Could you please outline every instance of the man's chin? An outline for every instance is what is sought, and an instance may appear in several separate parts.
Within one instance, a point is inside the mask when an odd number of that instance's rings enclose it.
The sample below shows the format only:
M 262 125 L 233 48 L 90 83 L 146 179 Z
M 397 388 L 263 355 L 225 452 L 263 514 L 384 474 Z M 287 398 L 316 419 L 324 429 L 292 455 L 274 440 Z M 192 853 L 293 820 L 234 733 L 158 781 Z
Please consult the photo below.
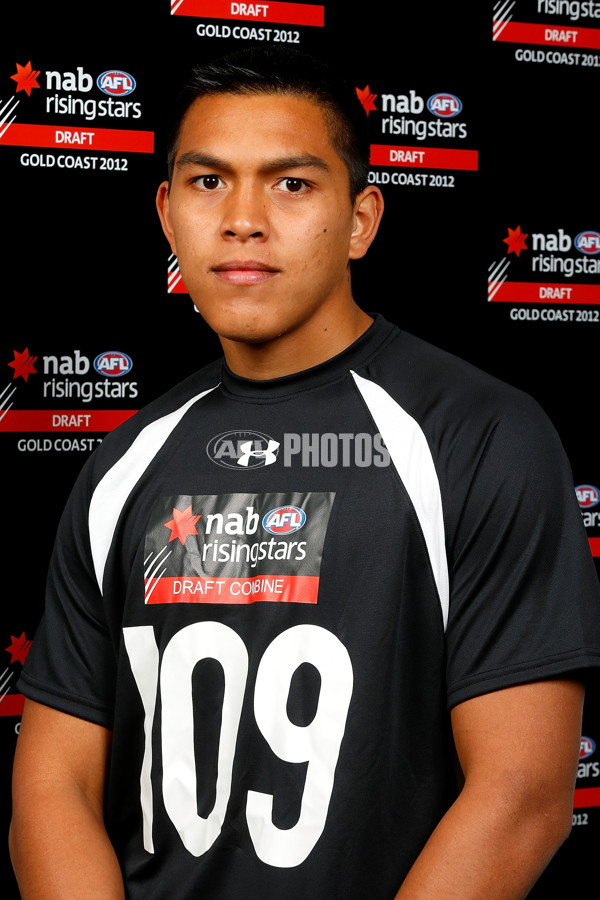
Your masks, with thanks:
M 236 310 L 233 315 L 229 312 L 224 315 L 205 315 L 203 309 L 198 310 L 208 325 L 222 340 L 259 346 L 270 343 L 285 334 L 287 329 L 280 323 L 274 324 L 272 317 L 268 320 L 255 314 L 247 315 L 240 314 L 242 310 Z
M 221 330 L 217 330 L 218 336 L 223 340 L 232 341 L 230 342 L 258 346 L 263 346 L 273 342 L 283 335 L 285 332 L 268 329 L 252 328 L 244 329 L 234 329 L 228 328 Z

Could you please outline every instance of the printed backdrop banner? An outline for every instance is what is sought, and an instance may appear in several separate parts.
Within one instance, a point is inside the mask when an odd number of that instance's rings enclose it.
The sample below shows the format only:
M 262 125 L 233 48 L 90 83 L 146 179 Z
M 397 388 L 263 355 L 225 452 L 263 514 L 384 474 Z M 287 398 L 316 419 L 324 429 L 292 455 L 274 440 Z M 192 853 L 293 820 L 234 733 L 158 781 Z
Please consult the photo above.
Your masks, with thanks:
M 600 218 L 593 149 L 600 68 L 600 3 L 553 0 L 501 0 L 475 4 L 391 4 L 378 0 L 359 8 L 345 2 L 244 4 L 223 0 L 178 0 L 139 4 L 50 4 L 32 0 L 4 11 L 0 50 L 0 148 L 5 188 L 4 307 L 0 349 L 0 438 L 6 507 L 1 526 L 6 557 L 12 570 L 0 612 L 0 653 L 4 654 L 0 691 L 1 816 L 7 830 L 10 816 L 10 770 L 23 701 L 15 686 L 41 614 L 46 568 L 59 515 L 78 470 L 105 435 L 160 392 L 219 355 L 219 343 L 196 313 L 156 217 L 153 197 L 165 174 L 165 134 L 173 90 L 191 64 L 250 45 L 297 48 L 327 59 L 350 81 L 367 113 L 372 143 L 370 180 L 384 191 L 386 210 L 382 230 L 369 255 L 352 269 L 358 303 L 535 395 L 557 426 L 571 461 L 576 492 L 594 556 L 600 560 L 600 464 L 591 426 L 600 317 Z M 531 895 L 539 899 L 599 883 L 596 854 L 600 830 L 600 701 L 592 688 L 587 695 L 571 836 Z M 18 896 L 7 856 L 2 852 L 4 894 Z

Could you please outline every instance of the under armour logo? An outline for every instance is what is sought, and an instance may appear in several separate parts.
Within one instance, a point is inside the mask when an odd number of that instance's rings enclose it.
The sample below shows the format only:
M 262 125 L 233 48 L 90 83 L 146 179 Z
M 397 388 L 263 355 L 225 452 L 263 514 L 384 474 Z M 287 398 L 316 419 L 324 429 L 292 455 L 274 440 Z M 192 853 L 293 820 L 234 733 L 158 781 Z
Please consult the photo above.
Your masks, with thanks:
M 280 445 L 277 441 L 270 439 L 266 448 L 262 449 L 253 449 L 253 441 L 248 441 L 240 444 L 241 454 L 237 460 L 237 465 L 247 467 L 251 458 L 263 458 L 265 467 L 275 462 L 277 458 L 276 452 Z
M 210 440 L 206 448 L 207 454 L 213 462 L 220 466 L 239 470 L 240 467 L 246 470 L 267 466 L 275 462 L 280 447 L 280 443 L 267 434 L 262 432 L 245 429 L 223 432 Z

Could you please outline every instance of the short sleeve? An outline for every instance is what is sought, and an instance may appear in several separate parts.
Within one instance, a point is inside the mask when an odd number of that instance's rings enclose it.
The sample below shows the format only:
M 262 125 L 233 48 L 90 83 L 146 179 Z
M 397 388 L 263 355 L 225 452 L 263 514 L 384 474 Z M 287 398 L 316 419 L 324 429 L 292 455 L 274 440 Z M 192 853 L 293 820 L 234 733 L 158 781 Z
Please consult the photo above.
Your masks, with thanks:
M 19 682 L 19 689 L 29 698 L 62 711 L 107 727 L 112 727 L 112 711 L 114 699 L 116 655 L 105 619 L 102 596 L 95 578 L 90 551 L 88 520 L 91 468 L 89 464 L 82 472 L 70 496 L 59 525 L 48 574 L 45 611 L 35 637 Z
M 456 511 L 449 543 L 450 609 L 447 635 L 448 658 L 447 665 L 448 698 L 450 707 L 475 695 L 524 682 L 538 680 L 600 665 L 600 594 L 598 580 L 575 495 L 570 467 L 556 431 L 538 405 L 530 398 L 517 392 L 507 411 L 496 417 L 479 452 L 473 456 L 473 472 Z

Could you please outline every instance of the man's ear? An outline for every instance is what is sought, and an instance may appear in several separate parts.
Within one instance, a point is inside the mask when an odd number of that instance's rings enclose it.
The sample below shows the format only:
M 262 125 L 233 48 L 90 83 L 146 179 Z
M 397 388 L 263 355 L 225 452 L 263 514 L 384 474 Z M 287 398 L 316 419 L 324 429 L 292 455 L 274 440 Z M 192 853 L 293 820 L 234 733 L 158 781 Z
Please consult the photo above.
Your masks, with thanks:
M 354 205 L 354 226 L 350 241 L 349 259 L 358 259 L 365 255 L 376 235 L 383 212 L 384 206 L 383 196 L 379 188 L 374 185 L 369 185 L 357 195 Z
M 169 184 L 165 181 L 159 186 L 156 199 L 156 204 L 159 217 L 163 231 L 171 247 L 173 253 L 176 254 L 175 239 L 170 216 L 169 199 Z

